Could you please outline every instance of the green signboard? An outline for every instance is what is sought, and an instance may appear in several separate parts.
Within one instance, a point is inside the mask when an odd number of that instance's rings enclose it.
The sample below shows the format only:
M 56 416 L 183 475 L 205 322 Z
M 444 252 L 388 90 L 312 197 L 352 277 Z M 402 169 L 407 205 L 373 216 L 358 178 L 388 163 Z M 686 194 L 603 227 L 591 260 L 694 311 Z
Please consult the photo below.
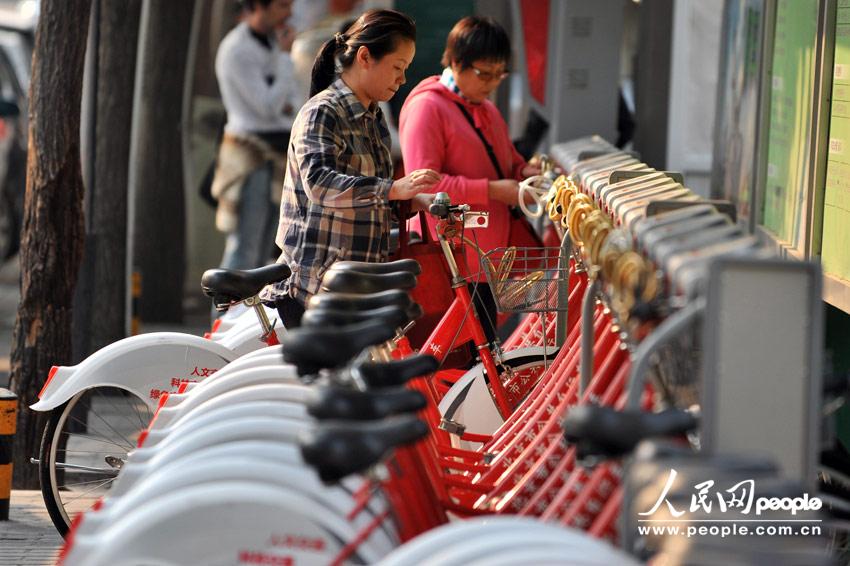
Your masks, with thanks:
M 838 5 L 836 21 L 835 46 L 827 171 L 824 198 L 823 226 L 821 254 L 824 271 L 829 274 L 850 284 L 850 0 L 841 0 Z
M 812 136 L 812 116 L 818 12 L 819 3 L 811 0 L 784 0 L 777 3 L 771 81 L 767 165 L 762 223 L 780 242 L 801 251 L 805 238 L 806 184 L 812 164 L 809 159 Z

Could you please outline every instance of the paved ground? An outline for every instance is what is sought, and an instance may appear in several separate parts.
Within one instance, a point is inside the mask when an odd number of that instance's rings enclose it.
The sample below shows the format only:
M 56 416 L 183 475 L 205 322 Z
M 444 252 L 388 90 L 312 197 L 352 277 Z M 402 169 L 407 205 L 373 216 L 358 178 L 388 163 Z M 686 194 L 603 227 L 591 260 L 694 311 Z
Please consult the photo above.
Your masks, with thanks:
M 62 540 L 50 521 L 44 506 L 40 491 L 30 491 L 16 490 L 12 492 L 10 518 L 9 522 L 0 522 L 0 565 L 8 566 L 53 565 L 62 544 Z

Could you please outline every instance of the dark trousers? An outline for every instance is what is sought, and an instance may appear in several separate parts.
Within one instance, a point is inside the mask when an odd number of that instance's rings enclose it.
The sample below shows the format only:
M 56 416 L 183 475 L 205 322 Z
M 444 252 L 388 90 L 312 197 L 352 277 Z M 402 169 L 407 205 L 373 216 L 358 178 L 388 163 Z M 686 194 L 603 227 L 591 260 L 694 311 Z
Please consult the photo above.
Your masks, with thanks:
M 288 296 L 275 301 L 275 306 L 277 310 L 285 328 L 290 329 L 296 328 L 300 326 L 302 317 L 305 311 L 305 307 L 295 298 Z

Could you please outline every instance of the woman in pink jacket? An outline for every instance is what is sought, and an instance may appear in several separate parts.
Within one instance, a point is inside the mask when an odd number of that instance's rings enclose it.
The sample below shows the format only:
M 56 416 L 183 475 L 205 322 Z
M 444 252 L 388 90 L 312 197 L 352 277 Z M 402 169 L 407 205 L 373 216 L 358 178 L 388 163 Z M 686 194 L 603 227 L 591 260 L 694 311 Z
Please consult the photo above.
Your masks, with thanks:
M 511 57 L 510 41 L 504 29 L 491 18 L 471 16 L 458 21 L 449 34 L 442 61 L 445 68 L 442 75 L 426 78 L 410 92 L 401 110 L 399 132 L 405 170 L 432 169 L 442 174 L 441 181 L 428 191 L 449 193 L 453 204 L 470 204 L 473 210 L 489 211 L 489 226 L 469 233 L 484 252 L 510 244 L 511 207 L 518 204 L 519 180 L 539 173 L 539 168 L 529 165 L 515 149 L 510 139 L 507 126 L 497 108 L 488 98 L 508 74 L 508 63 Z M 477 306 L 484 327 L 488 328 L 487 317 L 495 321 L 493 300 L 486 285 L 480 285 L 477 291 L 479 298 Z M 467 250 L 467 263 L 471 272 L 479 269 L 479 259 L 475 250 Z M 429 215 L 428 220 L 431 235 L 435 236 L 435 222 Z M 479 281 L 485 280 L 482 272 Z

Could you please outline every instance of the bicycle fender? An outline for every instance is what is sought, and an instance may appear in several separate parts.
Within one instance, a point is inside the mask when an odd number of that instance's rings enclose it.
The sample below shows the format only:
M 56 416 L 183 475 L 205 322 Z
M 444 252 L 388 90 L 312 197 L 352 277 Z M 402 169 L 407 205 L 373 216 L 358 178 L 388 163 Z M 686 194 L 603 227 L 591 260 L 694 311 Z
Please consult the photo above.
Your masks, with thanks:
M 240 356 L 260 349 L 268 347 L 267 343 L 261 339 L 262 329 L 255 317 L 251 324 L 235 326 L 214 341 L 224 347 Z M 280 338 L 282 335 L 282 329 L 280 325 L 276 324 L 275 330 Z
M 155 408 L 162 393 L 176 391 L 181 383 L 199 381 L 207 377 L 237 357 L 235 353 L 218 343 L 188 334 L 172 332 L 159 332 L 132 336 L 118 341 L 99 350 L 76 366 L 54 366 L 39 396 L 39 401 L 29 407 L 36 411 L 46 411 L 56 408 L 81 391 L 98 386 L 116 387 L 135 393 L 151 407 Z
M 503 422 L 485 381 L 483 364 L 479 363 L 462 376 L 450 389 L 439 403 L 438 410 L 444 418 L 464 425 L 467 432 L 479 434 L 493 434 Z M 516 349 L 503 354 L 502 359 L 504 364 L 516 367 L 541 359 L 546 356 L 552 359 L 557 352 L 556 348 L 535 346 Z
M 215 331 L 209 333 L 209 338 L 215 341 L 221 342 L 228 339 L 228 336 L 233 333 L 237 333 L 248 327 L 256 329 L 256 335 L 260 334 L 260 325 L 259 320 L 252 307 L 242 307 L 238 312 L 238 316 L 230 316 L 230 311 L 220 318 L 217 322 Z M 280 319 L 277 311 L 266 306 L 262 306 L 269 321 Z M 278 327 L 280 327 L 280 322 L 278 321 Z M 234 309 L 242 305 L 237 305 Z

